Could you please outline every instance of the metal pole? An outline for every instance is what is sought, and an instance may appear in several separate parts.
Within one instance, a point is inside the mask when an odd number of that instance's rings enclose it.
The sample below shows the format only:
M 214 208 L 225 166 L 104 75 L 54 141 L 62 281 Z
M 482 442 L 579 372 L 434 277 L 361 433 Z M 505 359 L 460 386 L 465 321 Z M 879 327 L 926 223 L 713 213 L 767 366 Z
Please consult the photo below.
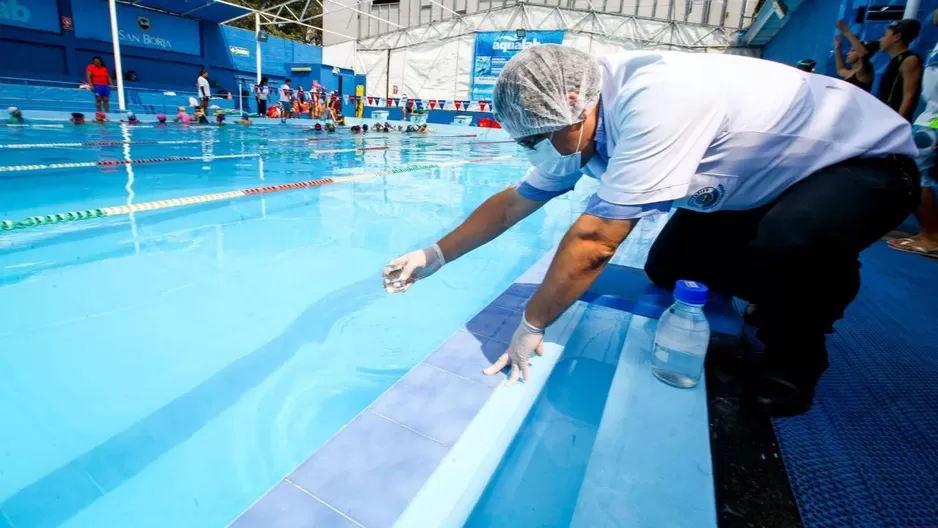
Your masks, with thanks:
M 126 110 L 122 68 L 118 26 L 116 10 L 116 4 L 115 0 L 109 0 L 109 7 L 111 32 L 113 47 L 115 75 L 117 85 L 119 110 L 124 111 Z
M 920 5 L 920 0 L 908 0 L 905 6 L 903 17 L 905 19 L 917 19 Z
M 255 44 L 256 66 L 256 81 L 257 85 L 260 85 L 262 77 L 261 43 L 259 37 L 261 29 L 260 14 L 255 11 Z

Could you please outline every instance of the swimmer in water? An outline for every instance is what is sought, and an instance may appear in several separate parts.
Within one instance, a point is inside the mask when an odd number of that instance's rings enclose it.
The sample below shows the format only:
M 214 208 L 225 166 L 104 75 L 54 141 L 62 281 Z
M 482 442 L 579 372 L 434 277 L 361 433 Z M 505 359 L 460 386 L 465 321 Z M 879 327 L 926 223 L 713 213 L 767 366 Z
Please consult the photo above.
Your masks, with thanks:
M 166 125 L 167 118 L 165 114 L 161 113 L 160 113 L 156 115 L 157 121 L 157 125 Z
M 178 109 L 178 113 L 174 119 L 174 123 L 175 122 L 183 124 L 188 124 L 191 122 L 191 118 L 187 112 L 187 108 L 181 105 Z
M 70 122 L 76 125 L 80 125 L 85 123 L 85 117 L 83 113 L 75 112 L 71 114 Z
M 248 113 L 243 113 L 239 122 L 239 124 L 247 126 L 252 124 L 252 122 L 249 117 Z
M 102 112 L 96 112 L 95 117 L 95 122 L 99 124 L 106 124 L 108 120 L 107 119 L 106 115 Z
M 14 106 L 8 107 L 8 112 L 9 116 L 7 122 L 10 124 L 23 124 L 25 121 L 21 110 Z

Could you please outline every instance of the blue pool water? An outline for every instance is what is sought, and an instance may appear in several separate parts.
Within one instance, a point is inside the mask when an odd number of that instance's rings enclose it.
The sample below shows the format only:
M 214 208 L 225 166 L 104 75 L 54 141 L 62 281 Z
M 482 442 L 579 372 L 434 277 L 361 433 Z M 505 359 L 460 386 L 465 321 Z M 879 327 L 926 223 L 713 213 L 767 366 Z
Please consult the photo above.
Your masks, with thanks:
M 0 526 L 31 527 L 60 526 L 210 527 L 226 525 L 483 307 L 558 241 L 591 193 L 589 185 L 552 202 L 493 243 L 457 261 L 402 296 L 388 296 L 381 288 L 379 270 L 390 258 L 434 242 L 489 196 L 520 178 L 526 163 L 512 144 L 472 144 L 481 139 L 388 134 L 311 143 L 286 141 L 309 136 L 293 126 L 158 128 L 86 127 L 0 129 L 0 144 L 93 141 L 194 141 L 186 144 L 0 150 L 0 166 L 183 156 L 262 153 L 256 158 L 0 173 L 0 219 L 18 220 L 30 216 L 190 196 L 394 168 L 407 165 L 510 155 L 509 160 L 465 165 L 120 216 L 0 232 L 0 413 L 4 422 L 0 445 Z M 311 151 L 363 146 L 388 146 L 390 150 L 311 155 Z

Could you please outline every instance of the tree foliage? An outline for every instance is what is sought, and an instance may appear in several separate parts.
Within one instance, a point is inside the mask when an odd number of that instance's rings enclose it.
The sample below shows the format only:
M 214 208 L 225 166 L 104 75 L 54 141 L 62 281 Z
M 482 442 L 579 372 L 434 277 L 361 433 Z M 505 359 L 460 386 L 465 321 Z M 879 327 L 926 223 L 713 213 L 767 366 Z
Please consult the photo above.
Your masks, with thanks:
M 282 23 L 265 25 L 261 28 L 272 35 L 291 40 L 320 45 L 322 41 L 322 17 L 320 16 L 306 23 L 316 27 L 316 29 L 309 28 L 295 23 Z M 308 17 L 322 14 L 322 4 L 317 0 L 310 0 L 305 16 L 301 14 L 305 1 L 298 0 L 288 6 L 297 16 Z M 284 0 L 236 0 L 242 5 L 255 9 L 263 9 L 283 3 Z M 255 17 L 247 16 L 229 23 L 232 26 L 253 31 L 255 27 Z M 279 14 L 286 18 L 293 18 L 285 8 Z M 279 10 L 273 10 L 272 14 L 276 14 Z

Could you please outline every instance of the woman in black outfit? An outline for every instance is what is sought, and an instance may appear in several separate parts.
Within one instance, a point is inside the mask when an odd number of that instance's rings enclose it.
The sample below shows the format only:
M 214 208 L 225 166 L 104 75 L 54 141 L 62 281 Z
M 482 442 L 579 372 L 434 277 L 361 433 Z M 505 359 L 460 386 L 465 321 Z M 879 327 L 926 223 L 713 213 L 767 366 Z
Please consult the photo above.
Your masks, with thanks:
M 851 48 L 847 55 L 845 65 L 841 48 L 841 36 L 836 37 L 834 45 L 837 72 L 845 81 L 870 92 L 872 87 L 875 75 L 874 69 L 870 61 L 871 56 L 878 50 L 878 41 L 861 42 L 850 30 L 848 26 L 842 21 L 838 21 L 837 26 L 843 35 L 849 41 Z

